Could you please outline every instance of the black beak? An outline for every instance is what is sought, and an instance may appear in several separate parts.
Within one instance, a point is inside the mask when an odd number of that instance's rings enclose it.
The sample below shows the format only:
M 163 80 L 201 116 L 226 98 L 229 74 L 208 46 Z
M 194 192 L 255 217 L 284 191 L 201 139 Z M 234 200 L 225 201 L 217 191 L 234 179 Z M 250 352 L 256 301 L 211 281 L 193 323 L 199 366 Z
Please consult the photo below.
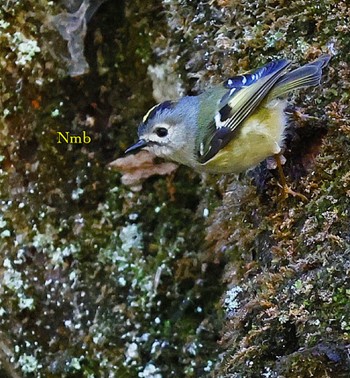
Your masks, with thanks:
M 134 151 L 134 152 L 139 150 L 147 146 L 147 142 L 145 140 L 141 139 L 140 139 L 133 145 L 128 148 L 125 152 L 126 153 L 128 153 Z

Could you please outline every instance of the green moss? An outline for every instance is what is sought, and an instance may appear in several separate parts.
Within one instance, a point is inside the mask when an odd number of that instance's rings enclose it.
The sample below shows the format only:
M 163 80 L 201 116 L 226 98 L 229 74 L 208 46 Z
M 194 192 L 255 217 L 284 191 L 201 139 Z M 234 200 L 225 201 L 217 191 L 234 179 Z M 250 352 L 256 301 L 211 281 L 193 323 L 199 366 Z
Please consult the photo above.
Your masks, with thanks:
M 348 16 L 345 2 L 283 1 L 220 1 L 214 2 L 190 1 L 154 3 L 105 2 L 90 21 L 84 50 L 91 72 L 75 79 L 67 77 L 67 45 L 50 25 L 49 18 L 63 11 L 52 2 L 18 2 L 0 6 L 0 68 L 3 80 L 0 113 L 1 170 L 0 174 L 1 210 L 0 227 L 2 264 L 1 329 L 13 365 L 1 360 L 9 377 L 15 368 L 23 375 L 62 376 L 114 375 L 136 377 L 164 376 L 310 377 L 347 377 L 349 361 L 345 349 L 349 342 L 349 221 L 348 200 L 350 188 L 349 167 L 349 57 Z M 106 166 L 136 138 L 136 125 L 153 102 L 152 89 L 161 97 L 196 92 L 235 73 L 256 67 L 275 57 L 286 57 L 301 64 L 328 50 L 336 52 L 321 87 L 295 95 L 293 99 L 300 112 L 290 122 L 296 133 L 287 141 L 285 169 L 289 182 L 310 199 L 305 205 L 293 198 L 281 203 L 275 177 L 263 167 L 240 177 L 201 179 L 187 168 L 180 168 L 172 178 L 150 178 L 136 194 L 120 184 L 120 177 Z M 88 133 L 93 142 L 88 145 L 58 145 L 56 132 Z M 165 84 L 147 76 L 159 67 L 172 78 Z

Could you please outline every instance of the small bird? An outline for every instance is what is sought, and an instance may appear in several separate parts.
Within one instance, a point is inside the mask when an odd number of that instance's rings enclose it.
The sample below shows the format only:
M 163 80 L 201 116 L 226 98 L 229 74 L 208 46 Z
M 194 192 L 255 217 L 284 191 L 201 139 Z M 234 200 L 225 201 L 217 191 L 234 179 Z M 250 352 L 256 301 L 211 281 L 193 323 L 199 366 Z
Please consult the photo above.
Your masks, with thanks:
M 330 60 L 330 55 L 322 55 L 315 61 L 290 71 L 290 61 L 283 59 L 273 61 L 253 71 L 232 77 L 196 96 L 186 96 L 176 101 L 166 101 L 155 106 L 148 111 L 138 129 L 139 140 L 125 151 L 127 153 L 144 149 L 156 155 L 191 167 L 197 171 L 213 173 L 238 173 L 251 169 L 270 156 L 279 156 L 284 140 L 287 123 L 287 118 L 284 111 L 287 104 L 286 95 L 291 91 L 320 84 L 322 70 Z

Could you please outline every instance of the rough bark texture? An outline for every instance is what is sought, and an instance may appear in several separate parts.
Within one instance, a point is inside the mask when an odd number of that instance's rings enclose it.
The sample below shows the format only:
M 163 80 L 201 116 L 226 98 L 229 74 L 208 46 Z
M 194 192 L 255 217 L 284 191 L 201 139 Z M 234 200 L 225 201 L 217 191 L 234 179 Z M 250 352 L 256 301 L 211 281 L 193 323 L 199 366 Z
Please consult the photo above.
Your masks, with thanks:
M 345 1 L 193 1 L 68 1 L 62 2 L 31 1 L 3 1 L 0 7 L 0 69 L 1 75 L 0 124 L 1 167 L 0 174 L 1 209 L 0 218 L 0 357 L 2 377 L 237 377 L 348 377 L 350 373 L 349 349 L 350 315 L 350 207 L 350 116 L 348 107 L 350 92 L 350 7 Z M 285 57 L 299 64 L 307 62 L 326 52 L 334 55 L 320 87 L 293 95 L 290 109 L 290 131 L 285 150 L 287 178 L 294 188 L 308 197 L 307 203 L 291 197 L 281 203 L 275 171 L 266 169 L 266 163 L 241 176 L 201 177 L 183 166 L 165 177 L 162 170 L 140 164 L 140 172 L 130 171 L 139 178 L 131 188 L 121 183 L 121 175 L 108 166 L 136 139 L 136 128 L 144 113 L 157 101 L 197 93 L 227 77 L 261 65 L 274 58 Z M 62 136 L 84 138 L 69 140 L 67 144 Z

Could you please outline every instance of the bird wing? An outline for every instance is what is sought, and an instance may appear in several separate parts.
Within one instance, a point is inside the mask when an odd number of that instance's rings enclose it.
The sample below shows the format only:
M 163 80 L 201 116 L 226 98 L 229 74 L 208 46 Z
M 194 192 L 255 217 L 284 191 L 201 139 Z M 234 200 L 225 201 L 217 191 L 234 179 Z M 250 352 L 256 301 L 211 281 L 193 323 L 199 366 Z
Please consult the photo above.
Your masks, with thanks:
M 219 100 L 215 115 L 205 127 L 201 134 L 197 152 L 199 161 L 203 164 L 216 155 L 216 153 L 231 141 L 238 127 L 252 114 L 267 95 L 276 82 L 283 76 L 291 62 L 284 60 L 276 60 L 252 72 L 230 78 L 225 81 L 222 85 L 227 90 L 223 96 Z

